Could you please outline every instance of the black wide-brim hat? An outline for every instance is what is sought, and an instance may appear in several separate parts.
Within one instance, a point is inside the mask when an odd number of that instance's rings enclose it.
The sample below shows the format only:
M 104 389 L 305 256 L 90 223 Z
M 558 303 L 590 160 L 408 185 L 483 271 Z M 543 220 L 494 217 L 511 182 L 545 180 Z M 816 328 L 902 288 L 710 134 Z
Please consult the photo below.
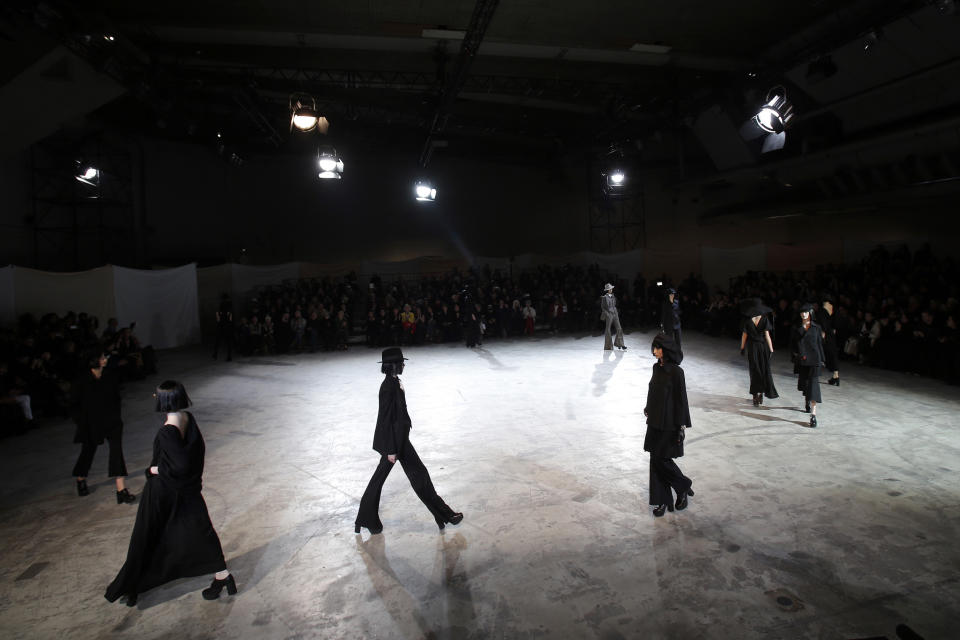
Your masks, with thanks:
M 749 317 L 753 317 L 767 314 L 772 312 L 772 309 L 764 305 L 760 298 L 748 298 L 740 301 L 739 306 L 741 315 Z
M 814 308 L 812 303 L 806 302 L 808 303 L 803 303 L 798 310 L 798 313 L 801 313 L 805 311 L 813 313 Z
M 390 347 L 382 350 L 382 359 L 379 363 L 396 363 L 409 360 L 403 356 L 401 348 L 397 347 Z

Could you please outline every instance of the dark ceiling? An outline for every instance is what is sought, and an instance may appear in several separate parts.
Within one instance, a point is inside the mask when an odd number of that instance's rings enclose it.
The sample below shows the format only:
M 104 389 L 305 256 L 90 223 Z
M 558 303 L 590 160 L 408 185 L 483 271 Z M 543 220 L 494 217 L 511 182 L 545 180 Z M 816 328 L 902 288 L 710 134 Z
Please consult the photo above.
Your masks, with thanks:
M 94 120 L 170 138 L 203 140 L 220 130 L 245 149 L 260 152 L 291 150 L 288 101 L 292 91 L 313 94 L 331 121 L 329 141 L 351 138 L 395 144 L 425 164 L 438 144 L 448 153 L 578 153 L 689 130 L 703 110 L 718 103 L 733 120 L 750 111 L 771 85 L 786 85 L 799 112 L 819 111 L 819 119 L 807 118 L 807 127 L 843 130 L 828 106 L 844 95 L 842 90 L 816 94 L 795 71 L 853 41 L 854 45 L 934 4 L 927 0 L 799 0 L 788 4 L 762 0 L 670 2 L 643 0 L 586 3 L 572 0 L 367 2 L 309 2 L 305 0 L 132 2 L 128 0 L 73 2 L 6 2 L 2 15 L 4 65 L 0 79 L 9 79 L 56 43 L 65 47 L 125 87 L 127 93 L 90 114 Z M 689 161 L 709 158 L 709 143 L 689 135 Z M 801 153 L 796 135 L 781 154 Z M 872 82 L 880 86 L 898 75 L 892 71 Z M 936 64 L 956 53 L 944 52 Z

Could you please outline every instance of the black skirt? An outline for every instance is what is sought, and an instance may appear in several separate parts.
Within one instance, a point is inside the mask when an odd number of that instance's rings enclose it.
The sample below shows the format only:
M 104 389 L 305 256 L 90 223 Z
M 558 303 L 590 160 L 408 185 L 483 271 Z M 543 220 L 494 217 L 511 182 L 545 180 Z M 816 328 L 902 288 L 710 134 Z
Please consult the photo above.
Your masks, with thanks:
M 131 538 L 126 561 L 116 577 L 106 590 L 105 598 L 112 602 L 123 596 L 135 595 L 178 578 L 212 574 L 226 569 L 222 546 L 210 520 L 206 505 L 200 491 L 179 491 L 167 486 L 158 477 L 151 477 L 142 493 L 136 520 Z
M 763 394 L 770 399 L 778 398 L 778 393 L 774 385 L 770 366 L 770 351 L 768 345 L 764 343 L 748 340 L 746 347 L 750 378 L 750 394 Z
M 798 390 L 802 392 L 807 401 L 820 403 L 822 402 L 820 390 L 819 375 L 820 366 L 799 366 Z

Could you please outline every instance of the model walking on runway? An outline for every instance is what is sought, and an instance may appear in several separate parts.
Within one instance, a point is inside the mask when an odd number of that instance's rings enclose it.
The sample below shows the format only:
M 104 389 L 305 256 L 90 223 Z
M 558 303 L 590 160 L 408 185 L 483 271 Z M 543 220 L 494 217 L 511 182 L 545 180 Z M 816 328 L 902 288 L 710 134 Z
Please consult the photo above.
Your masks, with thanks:
M 744 318 L 740 352 L 748 358 L 750 382 L 750 392 L 753 398 L 753 406 L 762 405 L 764 395 L 770 399 L 778 398 L 778 394 L 774 385 L 770 365 L 771 356 L 774 350 L 770 332 L 770 322 L 767 315 L 773 311 L 764 305 L 758 297 L 741 303 L 741 311 Z
M 604 293 L 601 298 L 601 318 L 605 323 L 605 333 L 604 350 L 611 350 L 614 346 L 622 350 L 626 350 L 623 334 L 616 305 L 616 299 L 613 294 L 614 285 L 607 283 L 604 288 Z M 611 330 L 615 333 L 615 338 L 613 341 Z
M 792 351 L 795 361 L 795 368 L 798 374 L 798 390 L 802 392 L 805 399 L 805 411 L 811 413 L 810 428 L 817 428 L 817 419 L 816 415 L 817 405 L 822 402 L 820 390 L 819 377 L 820 368 L 824 361 L 823 339 L 821 329 L 812 319 L 813 306 L 807 303 L 800 307 L 800 324 L 795 328 L 792 343 Z
M 108 475 L 115 479 L 117 504 L 127 504 L 135 502 L 136 498 L 125 486 L 126 468 L 122 448 L 122 438 L 123 424 L 121 414 L 121 398 L 118 378 L 114 370 L 107 367 L 108 359 L 102 352 L 88 357 L 87 366 L 74 386 L 74 417 L 76 424 L 74 442 L 82 445 L 81 451 L 73 469 L 78 495 L 89 496 L 87 477 L 97 448 L 106 440 L 109 446 Z
M 112 602 L 125 595 L 127 606 L 134 606 L 140 593 L 175 579 L 214 573 L 214 579 L 210 587 L 202 591 L 204 599 L 212 600 L 218 598 L 223 587 L 231 596 L 238 591 L 234 579 L 227 569 L 220 541 L 211 523 L 205 502 L 201 494 L 205 452 L 205 444 L 193 415 L 185 410 L 191 403 L 183 386 L 175 381 L 165 381 L 156 389 L 156 410 L 165 414 L 165 421 L 155 437 L 151 465 L 146 471 L 147 483 L 142 495 L 125 563 L 105 594 L 106 599 Z
M 381 454 L 380 461 L 362 497 L 355 525 L 355 532 L 360 533 L 361 527 L 367 528 L 371 534 L 379 534 L 383 528 L 379 515 L 379 505 L 382 488 L 395 462 L 399 461 L 414 491 L 434 517 L 439 529 L 443 530 L 446 524 L 460 524 L 464 514 L 452 510 L 436 492 L 428 472 L 409 439 L 411 422 L 406 406 L 404 389 L 399 377 L 403 373 L 405 359 L 400 348 L 392 347 L 382 351 L 381 370 L 385 375 L 379 394 L 379 409 L 372 448 Z
M 690 418 L 683 370 L 679 365 L 683 357 L 681 350 L 670 336 L 659 334 L 654 338 L 651 350 L 658 361 L 653 366 L 644 414 L 648 418 L 643 450 L 650 453 L 649 503 L 654 506 L 653 514 L 659 518 L 667 510 L 684 510 L 688 504 L 688 496 L 694 496 L 691 479 L 685 476 L 673 460 L 684 455 L 683 443 L 686 429 L 690 427 Z M 675 505 L 671 488 L 677 495 Z
M 822 297 L 821 307 L 816 316 L 816 322 L 820 327 L 823 340 L 824 362 L 824 368 L 831 373 L 831 378 L 827 383 L 833 386 L 839 386 L 839 350 L 836 335 L 836 328 L 834 324 L 834 317 L 833 296 L 825 293 Z

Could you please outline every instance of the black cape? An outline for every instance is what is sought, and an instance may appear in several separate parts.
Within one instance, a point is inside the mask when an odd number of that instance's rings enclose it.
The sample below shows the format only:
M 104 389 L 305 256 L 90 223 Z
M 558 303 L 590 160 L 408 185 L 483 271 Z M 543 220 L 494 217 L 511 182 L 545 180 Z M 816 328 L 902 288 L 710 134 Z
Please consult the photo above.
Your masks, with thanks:
M 661 366 L 659 362 L 653 365 L 653 372 L 649 385 L 645 412 L 647 416 L 647 425 L 644 443 L 644 450 L 650 452 L 654 458 L 675 458 L 684 456 L 683 445 L 680 439 L 680 426 L 684 425 L 689 428 L 691 424 L 683 369 L 672 362 L 664 362 Z
M 372 448 L 382 455 L 388 455 L 395 454 L 401 457 L 412 427 L 405 400 L 405 394 L 398 377 L 387 375 L 381 385 L 379 395 L 379 408 Z
M 745 347 L 749 367 L 750 381 L 750 394 L 763 394 L 769 399 L 777 398 L 778 394 L 774 385 L 770 365 L 771 353 L 764 334 L 770 330 L 771 325 L 766 316 L 761 316 L 759 323 L 755 325 L 751 318 L 746 318 L 744 323 L 743 330 L 747 335 L 747 341 Z
M 159 475 L 150 477 L 142 494 L 125 564 L 106 591 L 105 598 L 112 602 L 124 595 L 138 594 L 175 579 L 215 573 L 226 569 L 222 547 L 210 520 L 206 505 L 201 494 L 205 449 L 203 438 L 192 415 L 188 413 L 189 420 L 182 440 L 178 429 L 171 425 L 163 425 L 155 436 L 153 457 L 150 466 L 158 466 Z

